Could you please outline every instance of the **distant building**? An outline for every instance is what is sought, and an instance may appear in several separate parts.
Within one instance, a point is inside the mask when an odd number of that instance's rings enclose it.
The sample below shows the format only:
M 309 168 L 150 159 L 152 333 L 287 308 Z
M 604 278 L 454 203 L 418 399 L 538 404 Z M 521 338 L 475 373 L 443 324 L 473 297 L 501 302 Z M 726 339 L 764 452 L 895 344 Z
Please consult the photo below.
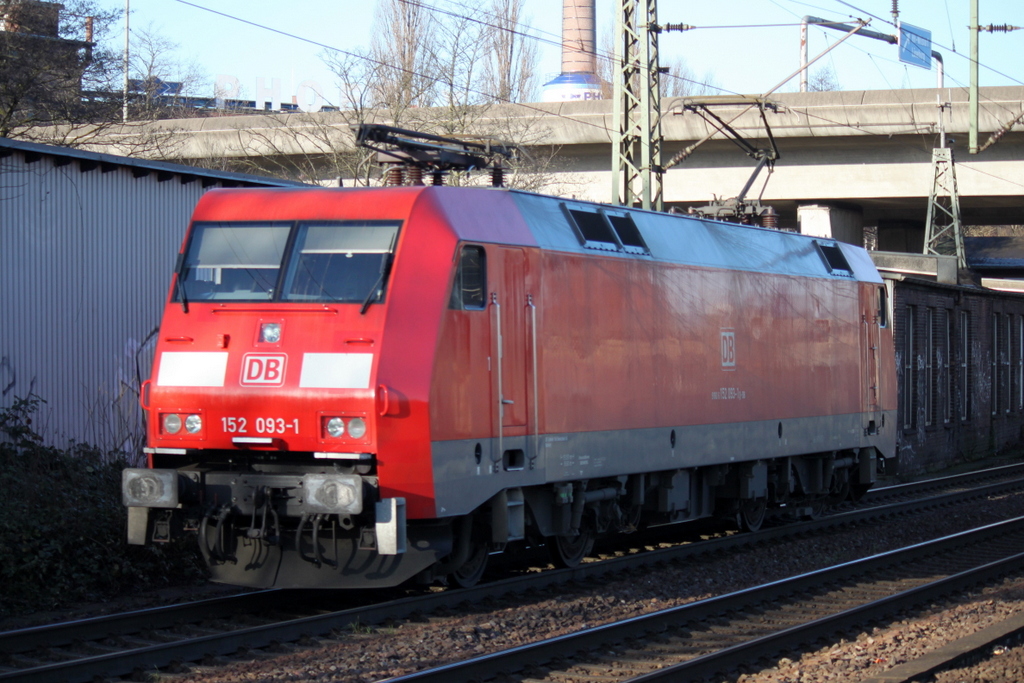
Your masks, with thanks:
M 92 17 L 85 18 L 85 40 L 64 39 L 60 34 L 60 12 L 63 4 L 36 0 L 0 0 L 0 49 L 6 56 L 27 54 L 42 67 L 54 67 L 60 85 L 80 91 L 82 73 L 92 58 Z M 4 63 L 19 64 L 20 60 L 9 60 Z M 54 86 L 56 82 L 49 82 L 50 87 Z
M 4 86 L 0 91 L 0 115 L 8 129 L 29 122 L 36 124 L 60 122 L 80 106 L 83 75 L 93 59 L 92 19 L 86 19 L 84 30 L 85 40 L 73 40 L 60 37 L 60 4 L 35 0 L 0 0 L 0 81 Z
M 0 31 L 8 32 L 26 36 L 31 36 L 55 38 L 59 37 L 59 14 L 62 4 L 53 2 L 45 2 L 38 0 L 3 0 L 0 4 Z

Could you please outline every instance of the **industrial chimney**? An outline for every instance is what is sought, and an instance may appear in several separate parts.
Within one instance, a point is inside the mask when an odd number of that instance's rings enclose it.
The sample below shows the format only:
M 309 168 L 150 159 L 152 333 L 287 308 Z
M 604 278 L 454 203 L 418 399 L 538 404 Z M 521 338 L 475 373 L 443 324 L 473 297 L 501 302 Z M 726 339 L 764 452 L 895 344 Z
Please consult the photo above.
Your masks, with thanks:
M 542 101 L 549 102 L 601 99 L 601 84 L 596 72 L 596 57 L 595 0 L 563 0 L 562 55 L 562 72 L 558 77 L 543 85 Z

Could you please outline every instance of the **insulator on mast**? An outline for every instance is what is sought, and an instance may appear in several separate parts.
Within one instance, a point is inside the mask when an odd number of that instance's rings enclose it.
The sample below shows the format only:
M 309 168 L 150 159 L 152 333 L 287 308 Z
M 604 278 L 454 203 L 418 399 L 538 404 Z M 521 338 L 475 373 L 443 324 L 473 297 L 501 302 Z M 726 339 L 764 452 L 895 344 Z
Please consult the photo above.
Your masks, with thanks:
M 491 173 L 491 183 L 492 187 L 503 187 L 504 182 L 504 169 L 500 166 L 494 166 L 490 169 Z

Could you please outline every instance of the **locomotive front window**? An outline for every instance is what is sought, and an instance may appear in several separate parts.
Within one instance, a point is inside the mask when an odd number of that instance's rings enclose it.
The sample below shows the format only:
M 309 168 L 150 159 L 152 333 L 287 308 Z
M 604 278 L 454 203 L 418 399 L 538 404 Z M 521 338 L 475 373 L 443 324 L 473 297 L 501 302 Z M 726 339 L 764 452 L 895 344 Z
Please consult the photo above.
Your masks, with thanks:
M 304 223 L 298 225 L 282 288 L 281 300 L 290 301 L 364 303 L 382 300 L 399 227 L 399 223 L 363 222 L 340 223 Z
M 174 300 L 214 300 L 263 301 L 272 299 L 290 229 L 290 225 L 239 223 L 196 223 L 179 273 L 180 287 L 175 289 Z

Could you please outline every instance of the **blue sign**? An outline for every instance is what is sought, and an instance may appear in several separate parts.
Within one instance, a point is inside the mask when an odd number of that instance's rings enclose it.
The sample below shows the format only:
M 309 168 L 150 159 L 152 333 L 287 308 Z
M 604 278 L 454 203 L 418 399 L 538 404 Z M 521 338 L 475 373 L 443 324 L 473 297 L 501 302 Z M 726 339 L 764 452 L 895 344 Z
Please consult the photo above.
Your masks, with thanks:
M 931 68 L 931 31 L 905 23 L 901 23 L 899 33 L 899 58 L 901 62 L 929 69 Z

